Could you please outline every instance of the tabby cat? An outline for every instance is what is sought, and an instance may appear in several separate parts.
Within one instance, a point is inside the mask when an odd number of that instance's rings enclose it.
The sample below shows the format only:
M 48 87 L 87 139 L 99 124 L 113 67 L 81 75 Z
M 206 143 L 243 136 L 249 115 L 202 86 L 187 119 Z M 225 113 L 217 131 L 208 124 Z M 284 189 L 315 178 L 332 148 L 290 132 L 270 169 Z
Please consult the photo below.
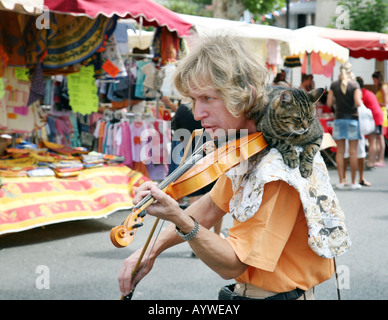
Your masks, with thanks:
M 277 86 L 267 86 L 266 91 L 268 100 L 267 104 L 263 110 L 258 116 L 257 121 L 257 129 L 262 132 L 269 146 L 277 149 L 282 155 L 285 164 L 291 168 L 295 168 L 299 165 L 301 175 L 306 178 L 311 175 L 313 168 L 313 160 L 320 147 L 323 136 L 323 129 L 316 115 L 316 111 L 315 104 L 323 94 L 324 89 L 320 88 L 310 91 L 307 94 L 304 90 L 293 88 L 288 88 Z M 300 155 L 300 162 L 298 154 L 295 150 L 294 146 L 301 146 L 303 150 Z

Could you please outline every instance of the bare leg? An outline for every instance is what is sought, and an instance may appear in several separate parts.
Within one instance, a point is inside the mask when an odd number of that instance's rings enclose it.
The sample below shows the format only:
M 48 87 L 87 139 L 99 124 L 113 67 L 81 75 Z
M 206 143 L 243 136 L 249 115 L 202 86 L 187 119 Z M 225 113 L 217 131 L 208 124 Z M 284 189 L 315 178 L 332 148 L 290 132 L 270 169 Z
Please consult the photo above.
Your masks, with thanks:
M 343 139 L 339 140 L 336 140 L 337 148 L 336 156 L 337 170 L 339 178 L 339 183 L 345 183 L 345 178 L 344 174 L 345 162 L 344 156 L 345 148 L 345 140 Z
M 349 140 L 349 159 L 351 175 L 351 183 L 354 184 L 356 183 L 356 176 L 358 164 L 357 153 L 357 148 L 358 140 Z
M 377 149 L 377 142 L 378 136 L 375 134 L 371 134 L 368 136 L 369 148 L 368 153 L 368 157 L 367 166 L 369 167 L 373 167 L 375 163 L 376 159 Z
M 386 163 L 384 162 L 385 152 L 385 140 L 383 134 L 379 135 L 377 140 L 378 150 L 378 158 L 376 162 L 375 161 L 375 165 L 379 165 Z

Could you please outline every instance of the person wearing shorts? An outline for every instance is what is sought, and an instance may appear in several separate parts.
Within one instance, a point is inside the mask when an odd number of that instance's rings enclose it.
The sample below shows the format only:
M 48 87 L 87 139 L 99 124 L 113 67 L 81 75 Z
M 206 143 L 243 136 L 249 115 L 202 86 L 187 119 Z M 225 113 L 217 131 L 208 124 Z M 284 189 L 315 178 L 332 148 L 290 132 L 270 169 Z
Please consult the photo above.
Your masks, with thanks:
M 359 176 L 359 183 L 361 186 L 370 187 L 371 183 L 364 178 L 365 164 L 365 160 L 367 155 L 366 150 L 366 140 L 364 136 L 363 137 L 362 135 L 360 140 L 358 140 L 357 149 L 358 168 Z M 346 174 L 347 165 L 349 161 L 349 144 L 347 140 L 345 142 L 345 151 L 344 155 L 345 161 L 344 173 L 345 181 L 346 181 Z M 347 182 L 344 183 L 347 187 Z
M 350 188 L 354 190 L 362 188 L 360 184 L 356 182 L 356 176 L 358 164 L 357 153 L 357 146 L 358 142 L 361 138 L 359 127 L 358 114 L 357 110 L 358 106 L 362 105 L 362 95 L 359 84 L 354 79 L 352 71 L 351 63 L 347 63 L 341 66 L 339 80 L 335 81 L 331 84 L 327 99 L 327 105 L 332 108 L 335 103 L 335 117 L 333 129 L 333 139 L 336 141 L 337 147 L 336 159 L 339 182 L 336 186 L 339 190 L 346 187 L 346 183 L 344 174 L 345 162 L 344 154 L 345 152 L 345 141 L 348 140 L 349 144 L 349 159 L 351 175 L 351 184 Z

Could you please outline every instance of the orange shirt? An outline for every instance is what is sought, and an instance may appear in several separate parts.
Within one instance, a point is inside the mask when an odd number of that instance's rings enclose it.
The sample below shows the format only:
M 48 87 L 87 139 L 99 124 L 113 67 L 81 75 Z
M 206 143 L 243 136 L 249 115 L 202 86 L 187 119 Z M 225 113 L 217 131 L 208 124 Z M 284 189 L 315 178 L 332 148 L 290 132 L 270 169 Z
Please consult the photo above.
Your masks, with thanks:
M 233 227 L 228 230 L 229 234 L 228 240 L 240 260 L 249 266 L 246 271 L 236 278 L 238 282 L 251 284 L 265 290 L 276 292 L 286 292 L 298 288 L 307 290 L 331 278 L 334 272 L 333 260 L 320 257 L 311 250 L 308 244 L 308 229 L 298 192 L 284 181 L 276 181 L 265 184 L 262 203 L 257 213 L 251 218 L 243 222 L 235 220 Z M 233 194 L 231 182 L 224 174 L 217 182 L 210 193 L 211 197 L 215 204 L 225 212 L 229 212 L 229 202 Z

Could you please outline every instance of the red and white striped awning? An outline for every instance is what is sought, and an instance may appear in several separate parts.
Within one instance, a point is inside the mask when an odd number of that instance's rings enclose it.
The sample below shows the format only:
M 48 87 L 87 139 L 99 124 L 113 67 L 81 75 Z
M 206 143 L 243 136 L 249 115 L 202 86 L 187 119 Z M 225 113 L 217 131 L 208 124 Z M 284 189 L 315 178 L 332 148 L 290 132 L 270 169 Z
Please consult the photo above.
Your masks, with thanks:
M 165 26 L 171 31 L 176 31 L 179 37 L 189 36 L 192 24 L 186 21 L 174 12 L 151 0 L 83 0 L 0 0 L 0 10 L 10 10 L 30 14 L 39 14 L 46 10 L 67 14 L 78 15 L 84 15 L 93 18 L 102 15 L 109 17 L 115 15 L 125 19 L 131 18 L 136 20 L 147 26 Z

